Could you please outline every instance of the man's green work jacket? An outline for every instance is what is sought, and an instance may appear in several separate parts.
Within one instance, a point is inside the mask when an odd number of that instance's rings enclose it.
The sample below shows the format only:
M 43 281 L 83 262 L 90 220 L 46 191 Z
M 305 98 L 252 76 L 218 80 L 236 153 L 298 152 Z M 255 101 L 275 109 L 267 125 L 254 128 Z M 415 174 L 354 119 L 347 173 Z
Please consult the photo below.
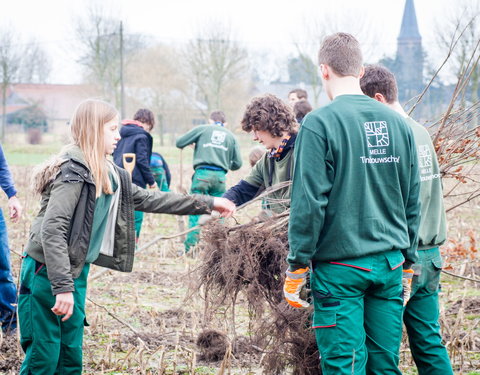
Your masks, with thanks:
M 295 150 L 295 165 L 292 189 L 289 229 L 290 254 L 287 259 L 292 269 L 308 265 L 310 261 L 322 262 L 361 257 L 391 250 L 401 250 L 407 263 L 414 263 L 417 258 L 418 228 L 420 220 L 419 188 L 420 184 L 417 154 L 412 131 L 401 116 L 381 103 L 364 95 L 339 95 L 328 105 L 312 112 L 307 115 L 298 134 Z

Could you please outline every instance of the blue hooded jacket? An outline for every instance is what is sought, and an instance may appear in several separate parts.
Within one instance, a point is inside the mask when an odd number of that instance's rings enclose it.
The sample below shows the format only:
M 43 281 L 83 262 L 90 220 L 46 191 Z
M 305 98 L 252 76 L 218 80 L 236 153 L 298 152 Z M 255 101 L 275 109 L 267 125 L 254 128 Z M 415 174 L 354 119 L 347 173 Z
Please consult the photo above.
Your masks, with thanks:
M 138 186 L 145 188 L 147 184 L 152 185 L 156 182 L 150 168 L 150 159 L 152 154 L 153 140 L 151 135 L 140 126 L 135 124 L 134 120 L 122 126 L 120 133 L 121 138 L 117 145 L 113 155 L 115 164 L 123 169 L 123 153 L 136 153 L 136 162 L 135 167 L 132 173 L 132 182 Z

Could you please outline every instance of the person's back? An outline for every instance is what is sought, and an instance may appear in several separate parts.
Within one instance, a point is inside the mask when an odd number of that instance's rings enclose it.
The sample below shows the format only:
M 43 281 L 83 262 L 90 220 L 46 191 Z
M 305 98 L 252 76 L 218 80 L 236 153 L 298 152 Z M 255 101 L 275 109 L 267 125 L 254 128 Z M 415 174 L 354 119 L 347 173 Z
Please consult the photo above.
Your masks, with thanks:
M 304 238 L 294 238 L 299 248 L 313 240 L 317 249 L 314 259 L 319 261 L 334 260 L 358 256 L 357 250 L 361 249 L 363 254 L 370 254 L 396 249 L 407 249 L 410 245 L 410 240 L 406 231 L 407 221 L 405 214 L 411 179 L 412 167 L 416 162 L 411 131 L 401 116 L 365 95 L 340 95 L 335 98 L 332 103 L 311 113 L 302 126 L 304 129 L 298 139 L 310 138 L 310 142 L 304 146 L 312 149 L 304 149 L 304 153 L 314 152 L 325 141 L 328 146 L 326 163 L 332 168 L 326 171 L 326 180 L 319 179 L 316 190 L 330 189 L 328 205 L 325 209 L 324 225 L 320 233 L 306 233 Z M 297 162 L 296 168 L 300 171 L 313 166 Z M 295 199 L 292 197 L 292 210 L 296 209 Z M 292 221 L 291 227 L 298 225 Z
M 418 230 L 418 260 L 412 267 L 410 274 L 411 285 L 404 292 L 404 307 L 403 319 L 407 332 L 412 355 L 420 375 L 454 375 L 448 354 L 442 339 L 439 321 L 439 290 L 442 261 L 439 247 L 446 241 L 446 218 L 443 197 L 440 169 L 432 139 L 426 128 L 409 117 L 398 101 L 398 90 L 395 76 L 386 68 L 380 65 L 370 65 L 365 68 L 365 73 L 360 80 L 362 91 L 367 95 L 400 114 L 406 121 L 412 130 L 417 149 L 420 179 L 420 190 L 421 218 Z
M 156 183 L 150 167 L 150 160 L 152 153 L 153 143 L 153 139 L 150 134 L 155 124 L 155 118 L 153 112 L 143 108 L 136 111 L 132 120 L 124 120 L 120 132 L 121 139 L 118 142 L 115 150 L 113 156 L 115 164 L 121 168 L 125 169 L 124 160 L 124 154 L 135 154 L 135 162 L 131 177 L 134 184 L 143 188 L 150 187 L 155 187 Z M 141 230 L 144 214 L 142 211 L 135 211 L 135 219 L 136 239 L 138 240 Z
M 236 170 L 240 168 L 242 163 L 238 142 L 232 132 L 225 128 L 226 121 L 225 114 L 221 111 L 215 111 L 210 114 L 210 125 L 203 125 L 197 126 L 181 137 L 176 142 L 176 147 L 182 149 L 189 145 L 194 144 L 195 148 L 193 158 L 193 166 L 195 171 L 192 177 L 192 182 L 190 193 L 204 194 L 219 197 L 226 191 L 226 173 L 230 170 Z M 199 230 L 188 232 L 188 234 L 184 243 L 186 253 L 198 242 Z M 200 219 L 195 215 L 189 216 L 189 228 L 195 227 Z
M 158 187 L 161 191 L 170 191 L 171 174 L 168 165 L 162 155 L 156 152 L 152 152 L 152 155 L 150 161 L 150 168 L 155 179 L 156 183 Z
M 155 183 L 153 176 L 149 170 L 149 162 L 152 151 L 153 140 L 150 134 L 141 127 L 137 121 L 129 120 L 125 120 L 120 131 L 121 138 L 113 155 L 114 161 L 117 166 L 124 168 L 123 161 L 123 154 L 128 153 L 134 153 L 136 156 L 136 160 L 135 167 L 132 172 L 132 182 L 145 189 L 147 185 L 152 185 Z
M 210 125 L 199 125 L 177 140 L 176 145 L 179 149 L 195 142 L 195 147 L 193 159 L 193 165 L 194 169 L 204 165 L 215 166 L 226 171 L 231 170 L 238 170 L 241 166 L 241 161 L 239 158 L 239 153 L 237 140 L 231 131 L 222 126 L 208 124 Z
M 416 247 L 419 218 L 419 182 L 417 156 L 412 132 L 401 116 L 364 95 L 360 87 L 360 78 L 364 73 L 362 53 L 358 42 L 351 34 L 337 33 L 325 38 L 319 51 L 319 59 L 322 82 L 331 103 L 307 116 L 300 129 L 295 150 L 295 165 L 292 189 L 289 229 L 289 267 L 284 285 L 284 293 L 288 303 L 295 308 L 308 307 L 309 303 L 300 294 L 311 266 L 311 285 L 314 307 L 313 323 L 324 375 L 349 375 L 353 369 L 360 374 L 402 374 L 398 368 L 399 350 L 402 333 L 402 274 L 412 271 L 409 266 L 417 259 Z
M 420 178 L 421 181 L 420 190 L 421 213 L 418 240 L 419 238 L 418 247 L 419 250 L 429 249 L 433 247 L 442 245 L 446 240 L 446 217 L 443 199 L 443 193 L 440 170 L 434 147 L 430 135 L 424 126 L 421 125 L 411 118 L 409 116 L 406 121 L 413 131 L 414 139 L 417 146 Z

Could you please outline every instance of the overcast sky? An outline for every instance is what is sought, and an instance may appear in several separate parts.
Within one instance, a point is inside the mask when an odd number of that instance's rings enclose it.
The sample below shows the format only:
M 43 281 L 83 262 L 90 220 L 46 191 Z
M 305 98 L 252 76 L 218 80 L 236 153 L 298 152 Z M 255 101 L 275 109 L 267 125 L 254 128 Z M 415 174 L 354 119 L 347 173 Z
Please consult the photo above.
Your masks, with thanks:
M 177 44 L 182 43 L 194 36 L 197 30 L 204 24 L 217 20 L 230 24 L 236 39 L 252 50 L 264 50 L 272 53 L 293 51 L 293 40 L 302 39 L 306 26 L 316 20 L 326 20 L 346 29 L 351 28 L 365 31 L 366 41 L 359 40 L 373 53 L 369 57 L 373 59 L 386 55 L 394 55 L 396 47 L 396 39 L 399 33 L 405 0 L 303 0 L 297 1 L 267 0 L 97 0 L 124 20 L 127 30 L 132 33 L 150 34 L 162 42 Z M 0 21 L 2 26 L 9 25 L 19 32 L 24 39 L 34 36 L 52 56 L 54 68 L 52 81 L 62 83 L 79 82 L 78 72 L 73 68 L 76 55 L 72 47 L 74 38 L 73 27 L 75 17 L 84 14 L 89 0 L 0 0 Z M 458 2 L 450 0 L 415 0 L 415 5 L 419 27 L 423 40 L 424 47 L 435 56 L 435 25 L 442 22 L 448 15 L 454 12 Z

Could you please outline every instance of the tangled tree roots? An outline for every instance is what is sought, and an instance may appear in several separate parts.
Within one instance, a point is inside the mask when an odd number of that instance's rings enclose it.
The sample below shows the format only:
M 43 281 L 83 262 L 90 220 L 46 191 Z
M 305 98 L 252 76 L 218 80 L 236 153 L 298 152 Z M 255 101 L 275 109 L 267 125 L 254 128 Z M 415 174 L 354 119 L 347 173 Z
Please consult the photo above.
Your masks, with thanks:
M 228 339 L 226 335 L 218 331 L 214 330 L 205 330 L 200 333 L 197 339 L 196 343 L 200 350 L 201 354 L 200 359 L 207 361 L 218 361 L 223 359 L 228 347 Z
M 210 225 L 204 232 L 204 237 L 202 253 L 203 257 L 200 270 L 201 283 L 209 293 L 208 297 L 213 304 L 218 305 L 229 303 L 234 303 L 239 292 L 243 291 L 246 295 L 249 306 L 254 312 L 259 313 L 263 311 L 265 301 L 271 304 L 276 305 L 283 300 L 283 287 L 285 267 L 285 258 L 288 252 L 287 223 L 272 219 L 266 222 L 250 224 L 229 228 L 221 224 Z
M 247 306 L 251 312 L 252 327 L 255 327 L 256 336 L 251 339 L 264 347 L 265 356 L 262 362 L 266 372 L 275 374 L 283 373 L 286 368 L 293 368 L 296 375 L 320 374 L 319 356 L 311 323 L 312 310 L 298 310 L 290 308 L 283 298 L 283 287 L 286 264 L 285 259 L 288 253 L 287 224 L 286 219 L 275 217 L 261 223 L 252 223 L 229 228 L 221 224 L 212 224 L 203 230 L 204 239 L 202 249 L 203 258 L 200 267 L 200 286 L 205 286 L 207 310 L 213 310 L 219 307 L 234 305 L 240 292 L 246 296 Z
M 320 374 L 320 366 L 319 355 L 314 334 L 311 328 L 311 323 L 312 309 L 291 309 L 286 302 L 282 303 L 271 309 L 271 316 L 269 321 L 264 321 L 262 325 L 258 328 L 257 334 L 271 338 L 271 342 L 268 348 L 268 352 L 263 361 L 266 372 L 275 374 L 282 373 L 285 368 L 293 368 L 294 375 L 316 375 Z

